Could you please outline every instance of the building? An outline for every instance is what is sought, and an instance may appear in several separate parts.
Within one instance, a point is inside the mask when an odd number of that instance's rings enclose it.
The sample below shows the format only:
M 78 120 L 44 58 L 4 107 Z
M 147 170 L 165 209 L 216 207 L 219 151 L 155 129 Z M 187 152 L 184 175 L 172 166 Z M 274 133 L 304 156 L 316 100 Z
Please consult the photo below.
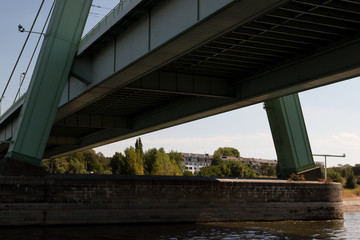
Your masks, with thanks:
M 184 166 L 185 166 L 185 169 L 193 173 L 193 174 L 198 171 L 200 171 L 200 168 L 208 166 L 211 166 L 212 157 L 214 156 L 207 154 L 186 153 L 182 153 Z M 244 163 L 253 168 L 255 172 L 259 172 L 261 165 L 266 164 L 277 166 L 277 161 L 275 160 L 270 160 L 258 158 L 248 158 L 240 157 L 240 158 L 229 156 L 224 156 L 223 155 L 222 160 L 229 161 L 240 161 Z
M 209 166 L 211 165 L 211 161 L 212 155 L 206 154 L 187 153 L 183 153 L 182 152 L 185 169 L 193 173 L 193 174 L 198 171 L 203 167 Z
M 241 157 L 241 161 L 246 164 L 250 166 L 257 172 L 260 170 L 261 165 L 266 164 L 272 165 L 275 166 L 277 165 L 277 161 L 275 160 L 270 160 L 258 158 L 247 158 Z

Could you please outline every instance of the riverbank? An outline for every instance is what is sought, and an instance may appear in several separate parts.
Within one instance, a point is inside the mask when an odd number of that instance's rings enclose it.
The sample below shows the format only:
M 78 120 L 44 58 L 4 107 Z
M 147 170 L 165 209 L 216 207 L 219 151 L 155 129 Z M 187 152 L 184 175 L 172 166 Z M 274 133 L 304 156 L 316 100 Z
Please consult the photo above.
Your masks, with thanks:
M 360 212 L 360 197 L 356 197 L 358 198 L 343 198 L 343 208 L 344 212 Z

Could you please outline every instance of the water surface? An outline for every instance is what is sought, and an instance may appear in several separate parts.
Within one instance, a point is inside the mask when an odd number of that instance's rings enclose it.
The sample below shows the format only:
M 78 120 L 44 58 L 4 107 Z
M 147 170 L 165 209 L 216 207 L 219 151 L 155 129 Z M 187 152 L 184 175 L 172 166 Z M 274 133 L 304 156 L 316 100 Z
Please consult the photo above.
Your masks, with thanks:
M 179 239 L 194 240 L 204 240 L 208 239 L 212 240 L 255 239 L 360 239 L 360 212 L 350 213 L 344 213 L 344 220 L 320 221 L 292 221 L 270 222 L 250 222 L 228 223 L 187 224 L 131 224 L 111 225 L 83 226 L 43 227 L 5 228 L 0 228 L 0 239 L 14 240 L 17 239 L 38 239 L 55 240 L 72 239 L 83 240 L 98 239 L 102 240 L 125 239 L 147 239 L 151 240 L 160 239 L 181 240 Z

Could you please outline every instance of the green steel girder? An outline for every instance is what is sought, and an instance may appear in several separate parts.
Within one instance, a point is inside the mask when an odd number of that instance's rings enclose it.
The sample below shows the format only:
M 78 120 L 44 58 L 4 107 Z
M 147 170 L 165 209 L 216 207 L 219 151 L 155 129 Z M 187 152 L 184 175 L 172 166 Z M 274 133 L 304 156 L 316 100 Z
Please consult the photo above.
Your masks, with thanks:
M 72 115 L 54 123 L 55 128 L 56 127 L 61 126 L 66 127 L 89 128 L 103 128 L 114 129 L 118 128 L 123 129 L 131 129 L 130 118 L 121 116 L 108 116 L 104 115 L 86 114 L 72 114 Z
M 10 145 L 6 158 L 12 159 L 31 164 L 36 166 L 40 166 L 44 151 L 53 123 L 60 99 L 73 62 L 92 2 L 91 0 L 57 0 L 55 6 L 34 71 L 26 98 L 19 117 L 17 129 L 14 136 L 13 141 Z
M 124 89 L 169 93 L 198 96 L 206 97 L 219 98 L 235 98 L 236 96 L 235 89 L 233 83 L 229 80 L 225 78 L 213 77 L 207 76 L 203 76 L 188 74 L 183 74 L 171 72 L 158 71 L 154 71 L 154 72 L 124 87 Z
M 286 177 L 292 173 L 296 173 L 314 168 L 315 166 L 303 116 L 298 94 L 294 94 L 288 96 L 266 101 L 265 105 L 276 151 L 278 159 L 279 170 L 282 177 Z

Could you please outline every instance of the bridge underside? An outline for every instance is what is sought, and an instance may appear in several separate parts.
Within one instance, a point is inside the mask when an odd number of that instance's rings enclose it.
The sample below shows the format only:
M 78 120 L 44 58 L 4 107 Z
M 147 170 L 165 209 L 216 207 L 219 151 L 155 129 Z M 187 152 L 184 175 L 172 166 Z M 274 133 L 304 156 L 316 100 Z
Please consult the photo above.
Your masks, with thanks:
M 128 27 L 133 24 L 139 24 L 157 11 L 152 7 L 157 1 L 136 11 L 123 22 L 119 22 L 116 26 L 117 30 L 111 29 L 102 36 L 101 40 L 95 41 L 86 49 L 80 52 L 75 60 L 72 73 L 64 92 L 69 101 L 59 107 L 45 150 L 44 159 L 101 145 L 213 115 L 292 94 L 357 76 L 360 72 L 360 55 L 356 54 L 360 49 L 360 1 L 322 1 L 308 0 L 280 1 L 274 0 L 259 4 L 252 1 L 234 1 L 170 40 L 153 48 L 149 47 L 150 51 L 127 65 L 119 67 L 123 53 L 118 51 L 121 46 L 122 34 L 129 34 Z M 91 71 L 101 59 L 113 71 L 100 82 L 94 81 L 96 73 Z M 95 86 L 88 89 L 80 96 L 71 97 L 72 85 L 91 85 Z M 6 145 L 2 143 L 2 151 L 6 153 Z M 96 56 L 108 54 L 109 58 Z
M 115 73 L 103 85 L 108 84 L 115 87 L 110 90 L 99 84 L 100 89 L 91 91 L 91 97 L 95 100 L 83 105 L 84 99 L 75 99 L 59 109 L 57 120 L 53 127 L 45 156 L 50 157 L 62 152 L 76 150 L 89 145 L 93 147 L 182 123 L 276 98 L 353 77 L 359 75 L 360 56 L 354 53 L 360 49 L 359 35 L 360 25 L 360 4 L 355 1 L 314 1 L 304 0 L 287 2 L 257 17 L 232 28 L 208 41 L 201 43 L 174 59 L 163 61 L 166 56 L 150 54 L 139 60 L 136 66 L 144 65 L 150 61 L 161 63 L 152 68 L 150 74 L 148 69 L 133 73 L 130 65 L 124 72 Z M 219 13 L 221 19 L 237 12 L 236 8 L 241 6 L 237 3 Z M 187 44 L 180 40 L 172 40 L 166 48 L 176 48 Z M 196 34 L 203 29 L 199 26 L 191 29 L 189 34 Z M 122 79 L 127 78 L 126 74 L 136 75 L 131 81 L 123 83 Z M 95 46 L 85 54 L 96 53 L 101 46 Z M 66 109 L 77 109 L 64 117 L 62 113 Z M 97 99 L 98 92 L 109 91 L 107 95 Z M 111 43 L 103 41 L 100 45 Z

